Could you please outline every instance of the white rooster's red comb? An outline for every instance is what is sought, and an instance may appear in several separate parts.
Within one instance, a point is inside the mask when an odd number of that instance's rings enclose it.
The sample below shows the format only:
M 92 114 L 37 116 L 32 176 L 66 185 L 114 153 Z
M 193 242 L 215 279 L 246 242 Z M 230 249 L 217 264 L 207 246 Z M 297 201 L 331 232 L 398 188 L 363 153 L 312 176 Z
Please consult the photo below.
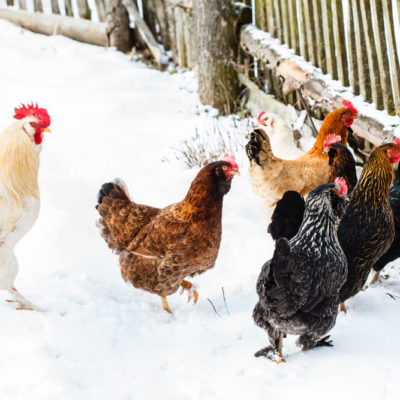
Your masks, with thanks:
M 353 106 L 351 102 L 347 100 L 343 100 L 342 103 L 343 107 L 344 107 L 350 110 L 353 114 L 357 115 L 358 113 L 357 109 Z
M 348 188 L 345 179 L 344 179 L 340 177 L 336 178 L 334 182 L 336 185 L 340 187 L 340 194 L 347 195 L 348 191 Z
M 400 146 L 400 138 L 396 138 L 395 140 L 394 138 L 394 143 L 399 146 Z
M 236 156 L 232 155 L 225 154 L 224 157 L 224 161 L 228 162 L 232 167 L 234 170 L 238 170 L 239 168 L 237 163 L 236 162 L 235 157 Z
M 265 111 L 262 111 L 259 115 L 257 119 L 258 124 L 260 125 L 267 126 L 266 122 L 267 116 L 267 115 Z
M 324 149 L 328 149 L 329 146 L 335 143 L 337 143 L 341 142 L 341 136 L 337 135 L 329 135 L 326 139 L 324 143 Z

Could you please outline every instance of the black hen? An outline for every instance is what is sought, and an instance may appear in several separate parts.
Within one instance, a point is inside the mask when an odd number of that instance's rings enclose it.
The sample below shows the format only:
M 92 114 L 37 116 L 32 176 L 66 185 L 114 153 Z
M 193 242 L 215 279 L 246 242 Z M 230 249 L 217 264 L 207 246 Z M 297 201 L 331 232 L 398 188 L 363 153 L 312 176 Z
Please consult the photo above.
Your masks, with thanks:
M 339 291 L 346 279 L 347 271 L 347 263 L 345 255 L 338 241 L 337 230 L 347 204 L 344 194 L 347 190 L 344 183 L 337 180 L 338 184 L 324 184 L 312 191 L 307 198 L 304 219 L 299 231 L 289 242 L 286 238 L 278 238 L 273 258 L 264 264 L 257 282 L 257 291 L 259 298 L 253 312 L 253 317 L 256 324 L 267 331 L 271 345 L 259 351 L 255 355 L 273 358 L 276 351 L 281 356 L 282 339 L 286 333 L 300 335 L 298 342 L 304 351 L 319 346 L 331 344 L 324 335 L 334 326 L 338 311 Z
M 302 196 L 297 191 L 287 191 L 279 201 L 278 201 L 271 218 L 271 221 L 268 227 L 268 231 L 274 240 L 283 237 L 290 239 L 296 235 L 302 222 L 305 208 L 305 202 Z
M 375 272 L 374 276 L 371 282 L 371 284 L 375 283 L 378 280 L 380 271 L 384 268 L 385 265 L 394 260 L 400 257 L 400 174 L 398 170 L 397 172 L 396 179 L 393 185 L 389 191 L 389 200 L 390 204 L 393 214 L 395 229 L 395 237 L 393 242 L 391 246 L 387 252 L 382 256 L 374 266 L 373 269 Z
M 305 203 L 304 199 L 296 191 L 287 191 L 278 202 L 272 215 L 268 230 L 274 240 L 276 240 L 281 237 L 286 237 L 289 241 L 298 232 L 304 215 Z M 343 177 L 345 180 L 350 193 L 357 183 L 356 168 L 356 163 L 352 154 L 345 146 L 340 143 L 333 143 L 328 146 L 327 151 L 329 158 L 330 173 L 328 182 L 333 183 L 337 177 Z
M 400 145 L 396 142 L 382 145 L 375 149 L 366 162 L 359 180 L 356 186 L 349 197 L 350 201 L 339 227 L 338 234 L 341 245 L 346 255 L 348 263 L 348 274 L 347 279 L 340 292 L 340 299 L 342 303 L 359 292 L 365 283 L 372 268 L 391 246 L 395 236 L 393 216 L 389 201 L 389 190 L 393 175 L 393 163 L 398 162 L 400 158 Z M 345 310 L 343 303 L 340 309 Z

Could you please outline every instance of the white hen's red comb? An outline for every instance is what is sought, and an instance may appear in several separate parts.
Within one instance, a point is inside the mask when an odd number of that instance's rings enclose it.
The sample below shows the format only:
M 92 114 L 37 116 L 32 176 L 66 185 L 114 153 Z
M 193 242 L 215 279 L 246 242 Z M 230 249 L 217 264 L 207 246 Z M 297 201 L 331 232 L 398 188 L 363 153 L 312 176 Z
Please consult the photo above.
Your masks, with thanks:
M 232 167 L 234 170 L 238 170 L 239 168 L 237 163 L 236 162 L 235 157 L 236 156 L 232 155 L 225 154 L 224 157 L 224 161 L 228 162 Z
M 342 103 L 343 107 L 344 107 L 350 110 L 353 114 L 357 115 L 358 113 L 357 109 L 355 109 L 355 108 L 350 101 L 346 100 L 343 100 Z
M 347 195 L 348 191 L 348 188 L 345 179 L 339 177 L 335 179 L 334 183 L 338 186 L 340 187 L 341 194 L 346 195 Z
M 266 112 L 264 111 L 262 111 L 259 115 L 257 119 L 258 124 L 265 126 L 267 126 L 266 122 L 267 116 Z
M 337 135 L 329 135 L 326 139 L 324 143 L 324 149 L 327 149 L 327 147 L 335 143 L 337 143 L 341 142 L 341 136 Z
M 400 138 L 396 138 L 395 140 L 394 138 L 394 143 L 399 146 L 400 146 Z

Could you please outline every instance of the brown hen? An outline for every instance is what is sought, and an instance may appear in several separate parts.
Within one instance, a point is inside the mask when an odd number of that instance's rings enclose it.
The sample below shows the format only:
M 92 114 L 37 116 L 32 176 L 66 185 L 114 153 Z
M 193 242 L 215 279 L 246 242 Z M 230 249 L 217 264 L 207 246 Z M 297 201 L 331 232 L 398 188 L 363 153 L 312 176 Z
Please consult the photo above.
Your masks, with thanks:
M 199 295 L 191 283 L 183 278 L 200 274 L 214 266 L 220 246 L 223 197 L 230 189 L 233 175 L 238 174 L 238 167 L 233 157 L 226 156 L 225 160 L 211 163 L 201 169 L 192 183 L 187 195 L 182 201 L 160 209 L 134 203 L 130 199 L 125 184 L 119 180 L 103 185 L 98 196 L 97 208 L 102 218 L 98 221 L 102 234 L 111 249 L 118 252 L 122 277 L 136 287 L 161 296 L 163 308 L 170 313 L 166 297 L 176 292 L 180 288 L 189 291 L 189 302 L 193 295 L 195 303 Z

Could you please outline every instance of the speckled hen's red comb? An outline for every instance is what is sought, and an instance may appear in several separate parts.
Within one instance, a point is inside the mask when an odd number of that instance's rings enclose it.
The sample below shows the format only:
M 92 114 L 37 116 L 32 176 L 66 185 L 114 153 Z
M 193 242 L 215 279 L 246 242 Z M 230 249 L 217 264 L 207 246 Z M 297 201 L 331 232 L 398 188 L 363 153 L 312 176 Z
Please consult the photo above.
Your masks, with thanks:
M 234 170 L 238 170 L 239 168 L 237 163 L 236 162 L 235 157 L 236 156 L 232 155 L 225 154 L 224 157 L 224 161 L 228 162 L 232 167 Z
M 265 122 L 267 118 L 266 112 L 264 111 L 262 111 L 259 115 L 257 119 L 258 124 L 265 126 L 267 126 L 266 122 Z
M 350 101 L 347 100 L 343 100 L 342 103 L 343 107 L 344 107 L 350 110 L 353 114 L 357 115 L 358 113 L 358 112 L 355 108 Z
M 46 109 L 38 107 L 38 104 L 35 105 L 32 103 L 26 106 L 22 104 L 19 108 L 15 108 L 15 113 L 14 118 L 19 120 L 29 116 L 33 116 L 37 118 L 40 122 L 42 128 L 47 128 L 50 124 L 50 117 L 48 114 Z
M 334 183 L 338 186 L 340 187 L 341 193 L 341 194 L 346 195 L 347 195 L 348 191 L 348 188 L 345 179 L 339 177 L 335 179 Z
M 394 138 L 394 143 L 399 146 L 400 146 L 400 138 L 396 138 L 395 140 Z
M 331 145 L 335 143 L 341 142 L 341 136 L 337 135 L 329 135 L 326 139 L 324 143 L 324 148 L 326 148 Z

